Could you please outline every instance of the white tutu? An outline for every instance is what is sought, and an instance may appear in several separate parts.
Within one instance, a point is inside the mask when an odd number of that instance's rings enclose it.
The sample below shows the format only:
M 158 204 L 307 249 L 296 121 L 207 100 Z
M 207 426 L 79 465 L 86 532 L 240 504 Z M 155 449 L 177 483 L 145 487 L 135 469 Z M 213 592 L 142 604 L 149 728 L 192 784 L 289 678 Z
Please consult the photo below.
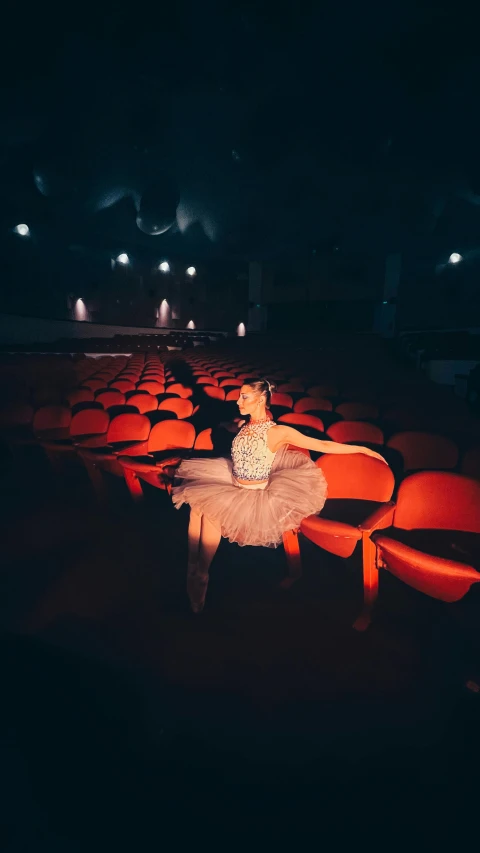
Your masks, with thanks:
M 224 458 L 184 460 L 180 465 L 172 492 L 172 499 L 176 509 L 186 503 L 196 512 L 203 514 L 221 530 L 222 536 L 242 546 L 248 545 L 274 547 L 280 544 L 284 533 L 298 527 L 303 519 L 312 514 L 318 513 L 323 507 L 327 496 L 327 484 L 322 471 L 303 453 L 282 448 L 276 455 L 268 483 L 265 488 L 246 488 L 235 484 L 232 472 L 232 461 Z

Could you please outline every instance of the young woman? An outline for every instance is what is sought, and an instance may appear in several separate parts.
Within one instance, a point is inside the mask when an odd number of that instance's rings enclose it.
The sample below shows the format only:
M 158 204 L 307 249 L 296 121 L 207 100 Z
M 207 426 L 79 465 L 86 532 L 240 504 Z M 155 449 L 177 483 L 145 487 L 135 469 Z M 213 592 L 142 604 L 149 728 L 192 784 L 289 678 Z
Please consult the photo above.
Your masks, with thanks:
M 298 527 L 304 518 L 322 510 L 327 496 L 327 484 L 322 471 L 304 453 L 287 449 L 291 446 L 324 453 L 345 454 L 363 453 L 385 462 L 379 454 L 367 448 L 313 439 L 290 427 L 276 424 L 272 419 L 269 410 L 273 387 L 265 378 L 242 386 L 238 402 L 240 414 L 246 418 L 236 425 L 237 433 L 232 445 L 231 460 L 225 458 L 188 460 L 181 463 L 172 492 L 173 503 L 177 509 L 186 502 L 191 508 L 188 536 L 188 561 L 187 590 L 193 612 L 203 611 L 208 583 L 210 566 L 222 536 L 240 545 L 273 546 L 280 544 L 284 533 Z

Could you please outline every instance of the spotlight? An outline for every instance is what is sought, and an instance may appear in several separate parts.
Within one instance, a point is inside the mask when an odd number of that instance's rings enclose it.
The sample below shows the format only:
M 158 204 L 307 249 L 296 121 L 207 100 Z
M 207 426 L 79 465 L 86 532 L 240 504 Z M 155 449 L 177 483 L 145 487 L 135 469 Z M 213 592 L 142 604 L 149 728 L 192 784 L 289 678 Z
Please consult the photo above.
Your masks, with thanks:
M 121 253 L 116 259 L 117 263 L 124 265 L 128 265 L 130 261 L 129 260 L 129 255 L 125 253 Z
M 23 224 L 19 224 L 14 228 L 14 232 L 23 237 L 27 237 L 30 236 L 30 230 L 27 224 L 21 223 Z
M 168 262 L 164 261 L 159 264 L 159 270 L 164 273 L 169 273 L 170 271 L 170 266 Z
M 191 277 L 194 277 L 196 274 L 196 268 L 193 266 L 191 266 L 186 269 L 186 274 Z
M 237 330 L 237 336 L 245 336 L 246 334 L 246 328 L 244 323 L 242 322 L 238 325 Z
M 452 253 L 449 258 L 449 263 L 454 264 L 456 264 L 463 260 L 462 256 L 460 254 L 456 253 Z
M 186 328 L 189 329 L 194 330 L 195 328 L 195 324 L 193 320 L 190 320 Z

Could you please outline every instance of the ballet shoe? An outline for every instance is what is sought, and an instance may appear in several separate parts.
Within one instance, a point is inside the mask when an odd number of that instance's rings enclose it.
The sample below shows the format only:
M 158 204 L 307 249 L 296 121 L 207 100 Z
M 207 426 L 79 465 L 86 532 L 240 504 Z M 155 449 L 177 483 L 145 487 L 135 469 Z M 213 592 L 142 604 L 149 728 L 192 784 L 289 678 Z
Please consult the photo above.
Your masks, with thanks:
M 204 609 L 206 595 L 208 584 L 208 576 L 205 577 L 198 574 L 198 567 L 196 574 L 190 573 L 190 565 L 187 580 L 187 592 L 190 602 L 192 612 L 199 613 Z

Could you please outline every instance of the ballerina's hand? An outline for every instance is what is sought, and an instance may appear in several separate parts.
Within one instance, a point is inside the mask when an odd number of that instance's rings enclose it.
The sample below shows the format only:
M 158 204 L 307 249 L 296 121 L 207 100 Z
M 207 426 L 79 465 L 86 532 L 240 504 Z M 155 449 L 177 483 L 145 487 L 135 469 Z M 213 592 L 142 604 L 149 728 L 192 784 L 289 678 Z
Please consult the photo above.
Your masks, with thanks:
M 371 450 L 370 448 L 362 447 L 361 452 L 373 458 L 375 458 L 384 463 L 388 465 L 388 464 L 383 456 L 375 451 Z

